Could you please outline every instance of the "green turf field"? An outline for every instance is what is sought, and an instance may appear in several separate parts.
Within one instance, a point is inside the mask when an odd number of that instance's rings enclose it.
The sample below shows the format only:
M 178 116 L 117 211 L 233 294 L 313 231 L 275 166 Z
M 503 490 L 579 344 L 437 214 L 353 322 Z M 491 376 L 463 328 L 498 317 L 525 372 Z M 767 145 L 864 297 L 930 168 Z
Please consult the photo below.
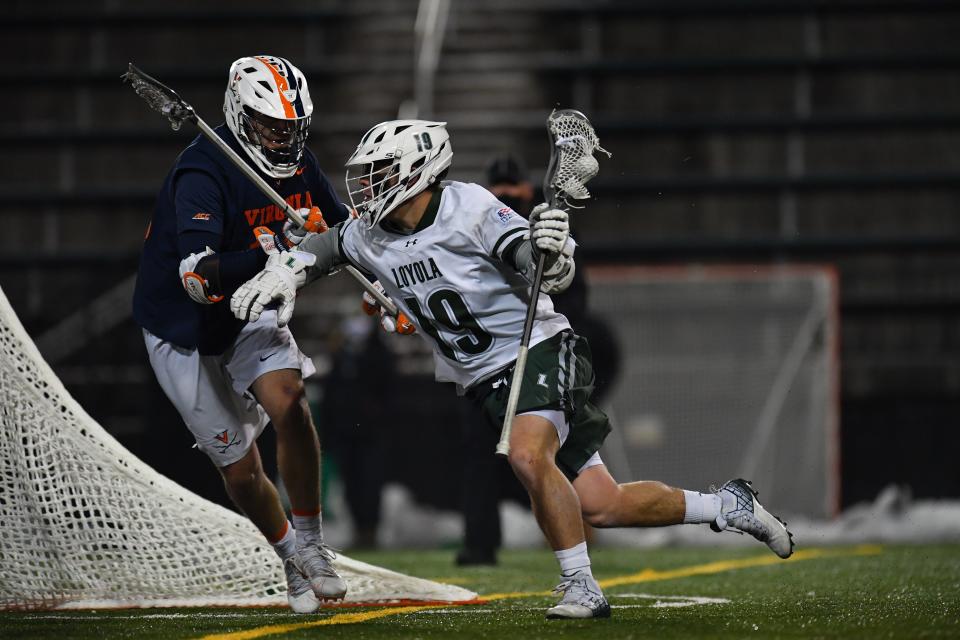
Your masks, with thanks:
M 546 593 L 555 584 L 555 564 L 549 551 L 502 552 L 500 567 L 457 569 L 450 551 L 419 551 L 356 553 L 352 557 L 410 574 L 461 585 L 488 597 L 487 601 L 470 606 L 415 608 L 332 608 L 311 616 L 298 616 L 280 609 L 160 609 L 108 611 L 0 613 L 0 638 L 56 638 L 60 640 L 122 638 L 220 638 L 234 640 L 258 638 L 487 638 L 517 640 L 532 638 L 659 638 L 960 638 L 960 545 L 928 546 L 801 548 L 790 561 L 782 561 L 760 549 L 595 550 L 592 554 L 595 574 L 601 580 L 613 608 L 611 620 L 545 621 L 544 610 L 554 599 Z

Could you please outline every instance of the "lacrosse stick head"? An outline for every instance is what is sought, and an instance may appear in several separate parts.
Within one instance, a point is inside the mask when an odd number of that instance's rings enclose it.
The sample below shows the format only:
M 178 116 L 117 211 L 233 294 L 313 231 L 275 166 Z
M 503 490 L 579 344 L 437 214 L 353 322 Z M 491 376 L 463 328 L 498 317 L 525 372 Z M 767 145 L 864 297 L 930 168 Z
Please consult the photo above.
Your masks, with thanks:
M 154 78 L 148 75 L 131 63 L 129 63 L 127 72 L 121 76 L 124 82 L 129 82 L 137 95 L 144 99 L 151 108 L 165 116 L 169 121 L 173 130 L 178 130 L 184 121 L 195 122 L 197 118 L 192 107 L 183 100 L 177 93 Z
M 553 206 L 571 206 L 569 199 L 583 200 L 591 197 L 585 185 L 599 172 L 599 165 L 593 154 L 597 151 L 604 152 L 609 158 L 611 154 L 600 146 L 599 141 L 589 120 L 582 112 L 572 109 L 553 110 L 547 120 L 547 127 L 551 145 L 551 158 L 544 180 L 543 189 L 549 203 Z

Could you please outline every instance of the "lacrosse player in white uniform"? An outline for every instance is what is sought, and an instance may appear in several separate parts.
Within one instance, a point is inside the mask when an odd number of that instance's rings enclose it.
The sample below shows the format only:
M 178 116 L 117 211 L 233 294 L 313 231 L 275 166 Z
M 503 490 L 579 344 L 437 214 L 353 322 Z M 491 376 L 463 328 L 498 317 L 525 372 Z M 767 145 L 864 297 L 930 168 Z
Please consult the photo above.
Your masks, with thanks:
M 442 181 L 453 158 L 445 123 L 411 120 L 384 122 L 369 130 L 347 163 L 347 188 L 359 218 L 347 220 L 324 234 L 307 233 L 295 251 L 271 255 L 264 270 L 237 290 L 230 303 L 236 317 L 254 322 L 272 302 L 280 301 L 280 318 L 289 317 L 298 288 L 346 263 L 377 277 L 388 295 L 434 349 L 437 380 L 456 383 L 459 391 L 471 398 L 496 430 L 505 416 L 513 365 L 517 356 L 536 263 L 541 252 L 547 254 L 542 291 L 548 294 L 566 289 L 575 270 L 567 213 L 542 203 L 532 211 L 529 222 L 505 206 L 480 185 Z M 751 534 L 784 559 L 792 554 L 792 536 L 781 521 L 762 508 L 746 480 L 731 480 L 712 493 L 686 491 L 653 481 L 618 484 L 610 475 L 597 452 L 610 429 L 607 417 L 589 401 L 594 378 L 588 345 L 555 310 L 548 295 L 540 295 L 510 443 L 509 462 L 530 495 L 535 516 L 561 566 L 560 602 L 546 611 L 548 618 L 609 617 L 609 606 L 591 571 L 581 517 L 595 527 L 644 527 L 707 522 L 716 530 L 731 529 Z M 397 322 L 384 315 L 384 328 L 393 329 Z

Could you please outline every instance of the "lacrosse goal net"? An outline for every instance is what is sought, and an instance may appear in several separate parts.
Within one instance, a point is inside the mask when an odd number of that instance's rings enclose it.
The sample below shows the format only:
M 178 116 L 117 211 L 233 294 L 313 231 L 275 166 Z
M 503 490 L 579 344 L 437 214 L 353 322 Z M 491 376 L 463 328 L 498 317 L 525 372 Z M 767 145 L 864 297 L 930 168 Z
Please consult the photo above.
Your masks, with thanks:
M 686 488 L 703 490 L 737 476 L 752 480 L 766 503 L 787 516 L 830 517 L 837 512 L 839 492 L 838 408 L 838 328 L 836 273 L 826 266 L 781 266 L 606 268 L 589 270 L 590 310 L 603 318 L 613 331 L 621 354 L 619 375 L 604 408 L 609 411 L 615 427 L 602 454 L 616 475 L 632 479 L 655 479 Z
M 25 608 L 39 609 L 104 607 L 285 605 L 285 575 L 273 550 L 247 519 L 188 491 L 159 474 L 128 452 L 81 408 L 50 369 L 16 317 L 4 293 L 0 293 L 0 511 L 0 609 Z M 468 590 L 408 576 L 341 556 L 336 564 L 348 585 L 347 602 L 444 602 L 472 600 L 477 595 Z

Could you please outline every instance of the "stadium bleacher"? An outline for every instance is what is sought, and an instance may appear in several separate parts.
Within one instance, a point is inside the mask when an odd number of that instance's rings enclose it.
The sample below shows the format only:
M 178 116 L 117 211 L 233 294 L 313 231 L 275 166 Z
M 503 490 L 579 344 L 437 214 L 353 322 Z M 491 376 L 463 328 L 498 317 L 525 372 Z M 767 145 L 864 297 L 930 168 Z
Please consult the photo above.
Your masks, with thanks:
M 591 188 L 597 198 L 575 222 L 583 255 L 591 264 L 752 263 L 810 262 L 836 264 L 840 274 L 844 504 L 873 497 L 890 478 L 912 485 L 916 496 L 960 495 L 960 473 L 948 457 L 960 444 L 954 425 L 960 412 L 960 120 L 960 4 L 942 0 L 677 1 L 673 2 L 490 0 L 454 4 L 444 42 L 431 117 L 449 121 L 456 151 L 454 179 L 481 180 L 486 161 L 495 153 L 515 149 L 540 177 L 548 156 L 542 123 L 550 106 L 575 106 L 590 114 L 604 146 L 615 153 Z M 227 13 L 215 2 L 139 3 L 135 10 L 107 0 L 77 5 L 65 0 L 42 6 L 16 1 L 0 23 L 0 47 L 14 63 L 0 70 L 8 118 L 0 126 L 0 218 L 0 283 L 35 340 L 86 300 L 131 276 L 159 182 L 193 131 L 172 132 L 118 79 L 130 60 L 179 91 L 209 123 L 219 123 L 227 65 L 238 56 L 263 51 L 290 57 L 306 72 L 316 108 L 310 145 L 338 185 L 343 161 L 370 124 L 395 117 L 399 104 L 413 96 L 415 1 L 283 2 L 266 12 L 260 3 L 234 2 Z M 143 416 L 142 406 L 162 404 L 131 318 L 83 341 L 81 347 L 55 366 L 81 404 L 136 452 L 148 450 L 160 426 L 188 443 L 187 432 L 170 425 L 172 410 Z

